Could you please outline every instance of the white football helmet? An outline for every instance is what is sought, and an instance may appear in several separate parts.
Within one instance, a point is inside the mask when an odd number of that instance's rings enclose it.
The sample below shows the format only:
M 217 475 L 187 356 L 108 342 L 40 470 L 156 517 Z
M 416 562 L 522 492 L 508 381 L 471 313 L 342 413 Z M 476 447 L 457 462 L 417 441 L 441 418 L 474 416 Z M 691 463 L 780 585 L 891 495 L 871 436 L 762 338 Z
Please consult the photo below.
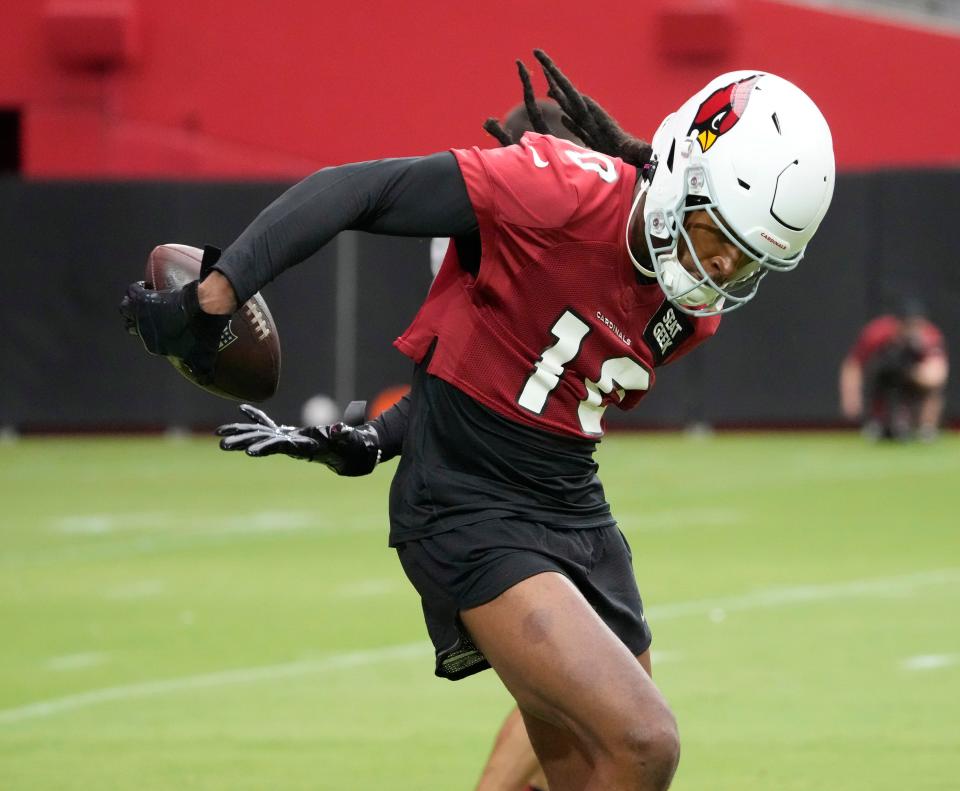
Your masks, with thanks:
M 767 270 L 788 271 L 796 266 L 829 207 L 834 187 L 835 170 L 832 138 L 826 120 L 810 98 L 790 82 L 771 74 L 755 71 L 736 71 L 717 77 L 663 121 L 652 141 L 653 160 L 645 175 L 648 181 L 635 201 L 627 225 L 629 229 L 642 195 L 646 195 L 642 220 L 651 264 L 641 264 L 630 250 L 633 263 L 647 276 L 656 277 L 667 298 L 681 311 L 696 316 L 714 315 L 736 309 L 751 300 Z M 703 210 L 748 259 L 729 282 L 718 284 L 707 273 L 683 224 L 686 213 Z M 698 272 L 689 273 L 679 262 L 678 245 L 683 237 Z

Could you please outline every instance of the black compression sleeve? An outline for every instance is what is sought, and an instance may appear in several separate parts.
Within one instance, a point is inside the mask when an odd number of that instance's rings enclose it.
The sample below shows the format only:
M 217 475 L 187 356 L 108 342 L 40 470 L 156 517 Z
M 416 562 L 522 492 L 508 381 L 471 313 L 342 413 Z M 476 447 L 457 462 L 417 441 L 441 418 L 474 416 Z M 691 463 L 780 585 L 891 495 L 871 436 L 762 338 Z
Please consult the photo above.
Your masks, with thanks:
M 406 394 L 398 403 L 369 422 L 376 428 L 382 453 L 380 461 L 385 461 L 402 453 L 403 441 L 407 428 L 410 404 L 410 395 Z
M 477 231 L 477 221 L 456 159 L 450 152 L 430 156 L 356 163 L 320 170 L 292 187 L 264 210 L 224 252 L 215 267 L 228 278 L 240 304 L 288 268 L 306 259 L 343 230 L 358 230 L 403 236 L 461 236 Z

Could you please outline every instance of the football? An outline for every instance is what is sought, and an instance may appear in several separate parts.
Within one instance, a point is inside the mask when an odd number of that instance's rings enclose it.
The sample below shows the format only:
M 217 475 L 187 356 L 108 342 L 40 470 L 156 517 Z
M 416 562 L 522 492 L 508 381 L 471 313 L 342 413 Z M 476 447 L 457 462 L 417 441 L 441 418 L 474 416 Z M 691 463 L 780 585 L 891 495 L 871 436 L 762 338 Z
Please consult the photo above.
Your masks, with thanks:
M 275 394 L 279 381 L 281 356 L 279 339 L 275 323 L 264 299 L 258 292 L 246 302 L 232 316 L 222 334 L 212 383 L 200 384 L 185 365 L 173 358 L 167 358 L 183 376 L 198 386 L 220 397 L 243 401 L 262 402 Z M 145 275 L 147 287 L 159 290 L 181 287 L 199 277 L 203 250 L 182 244 L 165 244 L 156 247 L 148 258 Z

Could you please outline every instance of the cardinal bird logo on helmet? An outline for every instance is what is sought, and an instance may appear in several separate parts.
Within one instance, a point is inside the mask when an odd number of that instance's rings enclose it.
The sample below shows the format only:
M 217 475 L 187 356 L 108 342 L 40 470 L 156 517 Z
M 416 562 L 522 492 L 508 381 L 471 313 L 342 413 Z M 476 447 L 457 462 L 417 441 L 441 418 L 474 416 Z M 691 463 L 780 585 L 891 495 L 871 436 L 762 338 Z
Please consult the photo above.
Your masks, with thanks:
M 710 149 L 718 138 L 734 127 L 741 117 L 748 103 L 754 87 L 761 75 L 754 75 L 717 89 L 701 104 L 687 134 L 697 132 L 696 138 L 704 152 Z

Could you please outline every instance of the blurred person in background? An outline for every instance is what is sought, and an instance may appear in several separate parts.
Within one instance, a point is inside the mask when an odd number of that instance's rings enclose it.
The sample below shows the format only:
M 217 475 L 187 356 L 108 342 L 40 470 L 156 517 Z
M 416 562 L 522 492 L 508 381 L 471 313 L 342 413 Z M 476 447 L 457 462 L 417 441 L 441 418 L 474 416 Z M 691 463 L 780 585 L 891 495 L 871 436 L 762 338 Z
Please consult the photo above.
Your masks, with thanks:
M 842 412 L 847 419 L 862 422 L 864 434 L 872 439 L 910 440 L 914 437 L 928 442 L 937 436 L 945 403 L 945 391 L 948 375 L 948 361 L 944 338 L 939 329 L 926 318 L 922 302 L 909 299 L 899 313 L 879 316 L 866 324 L 841 365 L 839 384 Z
M 580 94 L 539 50 L 552 95 L 589 150 L 547 135 L 535 103 L 528 102 L 536 130 L 515 141 L 496 121 L 485 125 L 506 147 L 348 165 L 321 170 L 286 192 L 247 228 L 202 281 L 161 292 L 131 283 L 121 308 L 126 324 L 151 353 L 191 360 L 199 377 L 213 370 L 221 328 L 249 295 L 347 229 L 417 236 L 450 236 L 455 240 L 420 311 L 396 345 L 416 362 L 411 396 L 369 424 L 296 428 L 279 425 L 253 407 L 240 408 L 252 422 L 221 426 L 221 447 L 256 457 L 277 454 L 328 464 L 340 475 L 368 475 L 380 461 L 400 455 L 390 494 L 391 543 L 420 597 L 438 675 L 455 681 L 492 666 L 516 701 L 525 729 L 552 791 L 665 791 L 679 761 L 679 738 L 673 713 L 651 678 L 650 633 L 633 570 L 631 550 L 609 510 L 594 458 L 608 404 L 627 410 L 638 404 L 655 381 L 655 369 L 681 357 L 717 332 L 721 315 L 750 302 L 767 272 L 796 267 L 831 202 L 834 177 L 833 142 L 824 116 L 799 88 L 773 75 L 748 70 L 720 75 L 665 119 L 649 145 L 626 134 L 595 102 Z

